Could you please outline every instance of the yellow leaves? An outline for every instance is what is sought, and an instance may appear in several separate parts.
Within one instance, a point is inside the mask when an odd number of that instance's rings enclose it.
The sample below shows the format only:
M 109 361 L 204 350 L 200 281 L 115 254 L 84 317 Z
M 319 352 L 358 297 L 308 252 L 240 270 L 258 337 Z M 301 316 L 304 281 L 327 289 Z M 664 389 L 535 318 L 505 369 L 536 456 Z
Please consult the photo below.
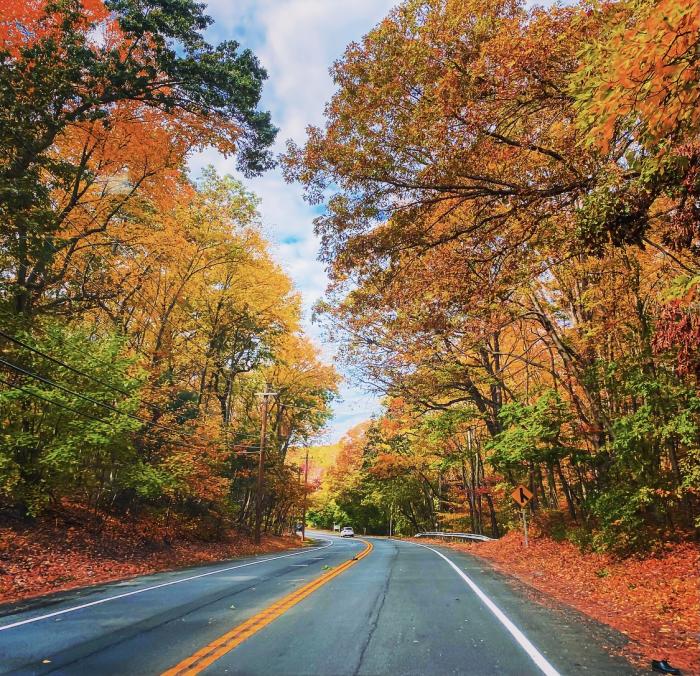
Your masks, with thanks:
M 318 348 L 304 334 L 294 333 L 287 333 L 280 339 L 276 352 L 276 362 L 270 368 L 268 372 L 270 382 L 274 382 L 278 388 L 289 394 L 303 395 L 305 391 L 312 391 L 318 387 L 319 392 L 326 389 L 335 390 L 339 381 L 339 377 L 335 370 L 321 361 Z M 318 401 L 323 404 L 323 399 Z

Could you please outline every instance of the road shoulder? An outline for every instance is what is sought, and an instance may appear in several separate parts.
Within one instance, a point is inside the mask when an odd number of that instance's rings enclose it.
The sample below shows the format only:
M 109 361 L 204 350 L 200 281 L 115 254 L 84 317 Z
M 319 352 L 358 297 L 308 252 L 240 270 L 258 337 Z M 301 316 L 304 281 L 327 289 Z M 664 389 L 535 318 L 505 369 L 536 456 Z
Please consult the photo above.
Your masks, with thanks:
M 317 547 L 318 543 L 311 541 L 304 547 L 298 546 L 266 548 L 262 546 L 257 553 L 218 559 L 211 561 L 160 567 L 140 574 L 111 577 L 92 584 L 77 585 L 45 593 L 32 594 L 22 598 L 0 603 L 0 618 L 61 605 L 67 602 L 81 603 L 90 597 L 111 591 L 116 593 L 140 586 L 148 582 L 154 584 L 218 569 L 233 564 L 246 562 L 282 554 L 301 552 L 307 547 Z
M 563 673 L 571 673 L 562 669 L 560 662 L 562 657 L 570 667 L 597 674 L 639 674 L 647 671 L 628 659 L 630 652 L 630 643 L 628 637 L 611 627 L 600 622 L 509 574 L 499 570 L 490 562 L 465 551 L 422 540 L 408 543 L 426 545 L 442 553 L 463 571 L 547 657 L 554 655 L 559 657 L 555 664 Z

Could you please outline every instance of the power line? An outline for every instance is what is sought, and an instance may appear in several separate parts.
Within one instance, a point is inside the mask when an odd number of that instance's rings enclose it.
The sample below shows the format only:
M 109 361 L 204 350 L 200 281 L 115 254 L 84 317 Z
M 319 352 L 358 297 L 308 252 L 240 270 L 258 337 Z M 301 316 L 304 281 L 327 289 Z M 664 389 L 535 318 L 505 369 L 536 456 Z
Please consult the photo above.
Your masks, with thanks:
M 288 404 L 280 402 L 281 407 L 290 409 L 310 411 L 314 412 L 323 413 L 324 411 L 319 408 L 300 406 L 296 405 Z
M 14 336 L 8 334 L 0 330 L 0 335 L 10 341 L 25 348 L 54 363 L 78 375 L 85 377 L 114 391 L 128 397 L 134 396 L 133 394 L 126 391 L 103 380 L 74 367 L 20 340 Z M 161 408 L 144 399 L 140 399 L 141 402 L 149 406 L 158 412 L 163 414 L 166 412 Z
M 16 337 L 0 330 L 0 335 L 10 341 L 80 376 L 85 377 L 105 387 L 125 396 L 130 397 L 135 395 L 131 393 L 77 368 L 37 348 L 30 345 Z M 169 413 L 163 409 L 149 401 L 139 397 L 140 402 L 150 407 L 154 410 L 162 414 Z M 97 360 L 96 361 L 105 366 L 111 366 L 111 364 Z M 289 406 L 282 404 L 283 407 L 292 408 L 302 408 L 295 406 Z M 0 311 L 0 315 L 10 316 L 8 313 Z M 250 439 L 254 442 L 258 439 Z M 310 408 L 304 410 L 315 410 Z M 149 421 L 149 424 L 156 424 Z
M 106 425 L 110 424 L 110 420 L 95 416 L 44 396 L 34 391 L 22 386 L 8 381 L 0 376 L 0 382 L 8 387 L 25 393 L 30 396 L 70 412 L 74 414 Z M 176 440 L 167 440 L 166 443 L 197 451 L 201 451 L 203 447 L 192 446 Z M 258 450 L 253 450 L 243 453 L 238 453 L 241 455 L 257 455 Z M 147 431 L 141 431 L 147 436 L 151 436 L 151 438 L 161 440 L 160 438 L 154 436 Z M 253 449 L 257 449 L 253 446 L 245 446 L 242 448 Z M 123 412 L 115 411 L 123 416 Z
M 133 394 L 82 371 L 42 351 L 37 349 L 10 335 L 0 330 L 0 335 L 13 342 L 35 353 L 48 360 L 77 374 L 88 378 L 108 388 L 130 398 Z M 166 426 L 161 425 L 153 421 L 148 421 L 139 417 L 138 419 L 145 424 L 155 425 L 164 429 L 181 433 Z M 81 397 L 81 395 L 47 379 L 42 379 L 49 384 L 54 385 L 75 395 Z M 258 440 L 250 437 L 235 444 L 242 447 L 246 441 L 252 443 Z M 140 400 L 144 403 L 149 405 L 162 414 L 166 412 L 162 409 L 144 400 Z M 5 362 L 9 366 L 15 370 L 20 368 Z M 32 374 L 22 369 L 21 372 L 31 376 Z M 121 415 L 131 415 L 124 412 L 118 411 Z M 105 404 L 101 403 L 100 405 L 109 406 Z M 36 377 L 41 379 L 41 375 Z M 94 400 L 90 399 L 94 404 Z M 256 448 L 252 446 L 248 448 Z
M 172 432 L 179 433 L 171 428 L 162 425 L 120 410 L 113 406 L 79 393 L 40 375 L 27 370 L 12 363 L 0 358 L 0 363 L 17 372 L 61 390 L 69 394 L 121 415 L 128 417 L 143 424 L 156 426 Z
M 126 416 L 143 424 L 157 427 L 173 433 L 181 435 L 182 431 L 120 410 L 113 406 L 74 391 L 61 384 L 25 369 L 0 358 L 0 362 L 13 370 L 57 388 L 67 393 L 99 406 L 117 414 Z M 105 382 L 65 363 L 41 351 L 36 349 L 0 330 L 0 335 L 4 337 L 77 374 L 86 377 L 123 395 L 129 397 L 134 395 L 122 389 Z M 283 407 L 321 412 L 316 409 L 282 404 Z M 257 440 L 255 439 L 250 438 L 242 440 L 252 442 Z M 158 412 L 165 413 L 161 408 L 154 407 Z
M 113 364 L 97 358 L 93 355 L 90 355 L 92 360 L 99 364 L 108 368 L 112 368 Z M 3 310 L 0 310 L 0 314 L 9 319 L 15 319 L 19 316 L 17 314 L 13 314 Z M 152 391 L 158 389 L 150 383 L 145 383 L 140 386 L 145 387 Z M 63 365 L 70 369 L 69 365 L 63 364 Z M 91 377 L 87 374 L 82 374 L 88 377 Z M 147 355 L 139 355 L 145 357 Z
M 34 373 L 0 358 L 0 363 L 17 372 L 56 388 L 91 403 L 123 416 L 128 417 L 143 424 L 157 427 L 176 434 L 182 434 L 182 430 L 178 430 L 120 410 L 113 406 L 77 392 L 38 374 Z
M 16 337 L 0 330 L 0 336 L 78 375 L 89 379 L 111 390 L 128 397 L 134 396 L 130 393 L 97 377 L 85 372 L 37 348 L 30 345 Z M 322 409 L 279 402 L 279 406 L 283 408 L 316 412 L 323 413 Z M 154 410 L 162 414 L 167 412 L 160 407 L 140 397 L 140 402 L 150 407 Z M 112 365 L 96 360 L 107 367 Z M 0 312 L 6 316 L 10 316 L 9 313 Z
M 31 346 L 15 337 L 0 330 L 0 335 L 10 341 L 25 348 L 58 365 L 69 370 L 78 375 L 86 377 L 110 389 L 126 396 L 132 396 L 132 394 L 120 388 L 110 384 L 96 377 L 86 373 L 40 350 Z
M 107 425 L 109 421 L 78 410 L 59 402 L 53 400 L 38 394 L 17 384 L 14 384 L 0 377 L 0 382 L 13 389 L 24 392 L 29 395 L 76 414 Z

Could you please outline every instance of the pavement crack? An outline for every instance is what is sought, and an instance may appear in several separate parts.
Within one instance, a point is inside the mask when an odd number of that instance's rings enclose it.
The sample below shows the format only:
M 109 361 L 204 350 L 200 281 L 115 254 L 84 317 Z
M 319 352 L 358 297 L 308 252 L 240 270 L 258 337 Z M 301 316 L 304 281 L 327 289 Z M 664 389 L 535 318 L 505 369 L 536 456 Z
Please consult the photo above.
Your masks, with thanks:
M 394 551 L 389 564 L 389 573 L 386 577 L 376 603 L 372 610 L 373 617 L 370 622 L 367 637 L 362 647 L 357 664 L 353 672 L 353 676 L 358 676 L 360 670 L 364 661 L 365 655 L 371 641 L 379 623 L 379 619 L 386 600 L 387 593 L 394 571 L 394 565 L 399 553 L 399 548 L 394 545 Z

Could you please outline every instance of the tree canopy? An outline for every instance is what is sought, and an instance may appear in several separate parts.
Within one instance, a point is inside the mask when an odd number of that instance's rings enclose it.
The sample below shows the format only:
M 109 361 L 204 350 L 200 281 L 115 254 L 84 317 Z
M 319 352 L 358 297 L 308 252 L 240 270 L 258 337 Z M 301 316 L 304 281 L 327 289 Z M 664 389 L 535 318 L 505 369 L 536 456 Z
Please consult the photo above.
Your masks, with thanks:
M 385 411 L 367 434 L 364 471 L 384 474 L 377 488 L 383 496 L 413 480 L 401 506 L 405 525 L 434 529 L 438 518 L 466 520 L 473 529 L 499 532 L 517 522 L 508 494 L 517 483 L 527 484 L 536 496 L 533 506 L 546 519 L 562 518 L 570 538 L 626 551 L 655 544 L 669 533 L 686 534 L 698 526 L 698 274 L 699 212 L 697 96 L 699 31 L 694 3 L 653 1 L 527 8 L 522 2 L 404 1 L 360 42 L 351 44 L 332 70 L 336 88 L 322 128 L 311 127 L 303 147 L 290 143 L 284 161 L 288 178 L 302 182 L 308 199 L 325 207 L 316 223 L 332 282 L 320 310 L 347 363 L 386 397 Z
M 257 198 L 239 181 L 206 168 L 197 181 L 188 176 L 185 163 L 192 152 L 209 146 L 235 156 L 244 175 L 255 175 L 274 165 L 270 149 L 276 133 L 268 113 L 258 108 L 265 73 L 254 54 L 232 41 L 210 46 L 202 34 L 211 21 L 193 0 L 39 0 L 25 3 L 3 2 L 0 29 L 0 376 L 0 505 L 32 516 L 70 501 L 99 512 L 150 513 L 167 528 L 177 522 L 208 537 L 231 525 L 247 530 L 253 523 L 262 408 L 258 392 L 273 390 L 278 396 L 268 402 L 263 527 L 279 531 L 297 516 L 302 496 L 286 450 L 314 438 L 327 422 L 339 379 L 300 328 L 300 301 L 289 277 L 274 260 L 260 222 Z

